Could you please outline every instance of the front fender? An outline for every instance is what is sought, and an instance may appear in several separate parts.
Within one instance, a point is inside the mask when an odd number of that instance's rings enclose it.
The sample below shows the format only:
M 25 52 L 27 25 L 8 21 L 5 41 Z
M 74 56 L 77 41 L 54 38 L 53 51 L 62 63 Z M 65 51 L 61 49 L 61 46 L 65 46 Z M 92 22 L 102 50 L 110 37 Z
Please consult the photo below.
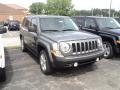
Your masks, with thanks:
M 101 37 L 103 41 L 109 41 L 113 43 L 113 45 L 117 45 L 116 38 L 115 36 L 104 34 L 100 34 Z
M 38 47 L 39 45 L 45 48 L 46 52 L 47 51 L 50 62 L 54 68 L 54 61 L 52 57 L 50 44 L 46 41 L 42 40 L 39 40 L 37 44 Z

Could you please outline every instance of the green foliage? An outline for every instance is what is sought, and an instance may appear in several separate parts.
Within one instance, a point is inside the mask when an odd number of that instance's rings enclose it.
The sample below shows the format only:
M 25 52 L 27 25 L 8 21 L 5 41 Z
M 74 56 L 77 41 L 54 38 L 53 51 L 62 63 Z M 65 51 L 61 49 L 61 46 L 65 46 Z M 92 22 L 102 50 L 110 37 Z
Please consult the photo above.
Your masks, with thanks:
M 71 16 L 77 15 L 84 16 L 109 16 L 109 9 L 99 9 L 97 8 L 89 10 L 75 10 L 72 4 L 72 0 L 47 0 L 47 4 L 42 3 L 40 2 L 34 3 L 30 6 L 30 10 L 29 11 L 33 14 L 41 14 L 56 15 Z M 114 17 L 120 17 L 120 11 L 117 11 L 113 9 L 111 9 L 111 16 Z
M 46 5 L 43 3 L 42 3 L 38 2 L 40 3 L 34 3 L 30 6 L 30 10 L 29 11 L 33 14 L 44 14 L 45 13 L 45 9 Z
M 109 14 L 109 9 L 101 9 L 95 8 L 97 9 L 85 10 L 77 10 L 75 11 L 75 15 L 86 16 L 107 16 L 108 18 Z M 111 9 L 111 17 L 120 17 L 120 11 L 117 11 L 113 9 Z
M 72 1 L 70 0 L 47 0 L 47 4 L 42 3 L 38 2 L 40 3 L 34 3 L 30 6 L 30 10 L 29 11 L 33 14 L 42 14 L 57 15 L 65 15 L 65 16 L 69 15 L 73 15 L 74 13 L 73 4 L 72 6 Z
M 73 12 L 73 6 L 71 0 L 47 0 L 47 12 L 48 14 L 59 15 L 66 15 L 64 16 L 68 15 L 71 15 Z

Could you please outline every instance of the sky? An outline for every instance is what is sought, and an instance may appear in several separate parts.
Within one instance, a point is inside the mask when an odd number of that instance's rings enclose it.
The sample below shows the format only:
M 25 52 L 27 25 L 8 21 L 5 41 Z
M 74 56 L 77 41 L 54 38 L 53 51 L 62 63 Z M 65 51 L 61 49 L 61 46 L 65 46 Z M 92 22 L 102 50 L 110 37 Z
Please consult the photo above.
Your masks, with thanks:
M 80 10 L 84 10 L 82 9 L 89 10 L 93 8 L 101 8 L 99 9 L 107 8 L 107 10 L 110 6 L 110 0 L 72 0 L 72 4 L 73 4 L 75 9 Z M 22 6 L 26 8 L 30 8 L 28 7 L 34 2 L 42 2 L 46 3 L 46 0 L 0 0 L 0 3 L 7 4 L 17 4 Z M 120 10 L 120 0 L 112 0 L 112 9 Z

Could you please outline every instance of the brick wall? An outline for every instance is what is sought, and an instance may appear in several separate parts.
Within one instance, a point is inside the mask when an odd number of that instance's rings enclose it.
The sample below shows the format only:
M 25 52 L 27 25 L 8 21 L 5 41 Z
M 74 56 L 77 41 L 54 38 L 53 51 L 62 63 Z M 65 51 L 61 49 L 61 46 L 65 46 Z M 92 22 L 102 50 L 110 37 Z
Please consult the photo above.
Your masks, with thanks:
M 13 17 L 13 20 L 17 20 L 21 22 L 22 22 L 24 16 L 28 15 L 27 14 L 21 15 L 17 15 L 13 14 L 15 15 L 9 14 L 0 14 L 0 21 L 3 21 L 10 18 L 11 17 Z

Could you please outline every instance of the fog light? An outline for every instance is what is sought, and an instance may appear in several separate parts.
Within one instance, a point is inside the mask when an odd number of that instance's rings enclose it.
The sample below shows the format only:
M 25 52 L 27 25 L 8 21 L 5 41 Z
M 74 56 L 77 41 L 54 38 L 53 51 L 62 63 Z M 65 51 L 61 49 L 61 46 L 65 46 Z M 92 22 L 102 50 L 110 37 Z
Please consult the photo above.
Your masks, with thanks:
M 101 58 L 96 58 L 96 62 L 98 62 L 100 59 Z
M 74 64 L 74 67 L 77 67 L 78 65 L 78 63 L 76 61 Z

